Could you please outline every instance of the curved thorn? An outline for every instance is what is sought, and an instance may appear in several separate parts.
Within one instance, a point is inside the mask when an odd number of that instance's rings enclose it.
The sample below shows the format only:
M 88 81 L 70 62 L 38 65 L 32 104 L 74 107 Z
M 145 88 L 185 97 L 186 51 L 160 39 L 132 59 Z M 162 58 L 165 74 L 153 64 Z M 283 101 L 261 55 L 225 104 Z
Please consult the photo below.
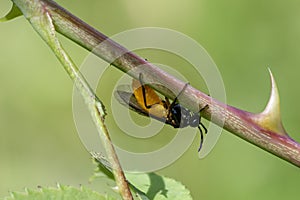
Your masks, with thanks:
M 260 113 L 255 115 L 254 120 L 254 121 L 262 127 L 270 131 L 272 131 L 280 135 L 288 136 L 282 124 L 280 109 L 280 101 L 278 89 L 275 80 L 271 71 L 269 67 L 268 69 L 270 75 L 271 83 L 271 92 L 269 100 L 263 112 Z

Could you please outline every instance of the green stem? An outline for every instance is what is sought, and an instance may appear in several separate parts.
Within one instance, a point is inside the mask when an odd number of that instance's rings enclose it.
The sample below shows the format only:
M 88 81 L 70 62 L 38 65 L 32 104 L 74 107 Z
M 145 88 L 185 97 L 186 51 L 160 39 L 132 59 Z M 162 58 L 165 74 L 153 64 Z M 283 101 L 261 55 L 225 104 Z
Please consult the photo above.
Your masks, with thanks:
M 100 137 L 107 153 L 109 162 L 111 163 L 112 170 L 114 175 L 121 194 L 124 199 L 128 200 L 133 199 L 129 188 L 112 143 L 107 129 L 104 122 L 105 115 L 106 115 L 104 106 L 95 94 L 83 76 L 79 71 L 77 67 L 66 52 L 65 52 L 56 36 L 56 31 L 54 25 L 53 25 L 51 16 L 47 8 L 42 1 L 36 0 L 22 0 L 14 0 L 13 2 L 18 6 L 25 16 L 29 21 L 42 38 L 50 47 L 65 69 L 84 99 L 88 107 L 98 131 L 100 133 Z

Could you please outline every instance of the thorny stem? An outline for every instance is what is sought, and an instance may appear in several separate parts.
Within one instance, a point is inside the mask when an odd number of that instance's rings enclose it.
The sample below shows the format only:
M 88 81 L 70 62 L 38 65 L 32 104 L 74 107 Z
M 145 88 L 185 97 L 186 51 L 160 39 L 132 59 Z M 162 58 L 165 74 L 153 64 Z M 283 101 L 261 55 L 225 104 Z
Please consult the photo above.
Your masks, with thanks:
M 98 56 L 133 77 L 138 78 L 139 73 L 143 73 L 146 82 L 153 82 L 166 87 L 161 87 L 152 85 L 159 92 L 168 97 L 175 98 L 167 88 L 177 93 L 183 88 L 184 83 L 163 71 L 120 45 L 107 37 L 67 11 L 54 2 L 49 0 L 41 0 L 50 13 L 57 31 Z M 198 108 L 191 107 L 191 105 L 210 106 L 202 114 L 204 118 L 209 119 L 212 115 L 217 116 L 210 121 L 222 126 L 225 119 L 224 128 L 230 132 L 279 157 L 299 167 L 300 167 L 300 144 L 296 142 L 288 136 L 267 128 L 256 122 L 257 114 L 250 113 L 227 105 L 212 98 L 190 86 L 189 85 L 182 95 L 181 103 L 188 108 L 196 112 Z M 96 47 L 101 43 L 100 48 Z

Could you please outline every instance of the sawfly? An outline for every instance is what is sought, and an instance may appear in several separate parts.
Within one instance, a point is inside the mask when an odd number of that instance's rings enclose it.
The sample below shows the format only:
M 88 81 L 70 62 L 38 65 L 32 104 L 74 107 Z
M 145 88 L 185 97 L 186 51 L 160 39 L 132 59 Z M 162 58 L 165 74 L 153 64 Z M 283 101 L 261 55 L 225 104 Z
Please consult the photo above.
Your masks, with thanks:
M 133 79 L 132 82 L 132 86 L 133 92 L 128 92 L 120 90 L 116 91 L 115 95 L 117 99 L 122 105 L 129 106 L 130 109 L 142 115 L 150 117 L 172 126 L 175 128 L 182 128 L 190 126 L 193 127 L 198 127 L 200 134 L 200 144 L 198 150 L 199 151 L 201 150 L 203 142 L 203 130 L 206 135 L 207 131 L 205 126 L 201 122 L 201 111 L 202 111 L 209 106 L 207 105 L 200 109 L 199 108 L 199 112 L 193 112 L 186 108 L 181 105 L 177 100 L 189 84 L 187 83 L 171 103 L 167 97 L 163 100 L 151 87 L 144 83 L 143 76 L 140 72 L 139 76 L 139 80 Z

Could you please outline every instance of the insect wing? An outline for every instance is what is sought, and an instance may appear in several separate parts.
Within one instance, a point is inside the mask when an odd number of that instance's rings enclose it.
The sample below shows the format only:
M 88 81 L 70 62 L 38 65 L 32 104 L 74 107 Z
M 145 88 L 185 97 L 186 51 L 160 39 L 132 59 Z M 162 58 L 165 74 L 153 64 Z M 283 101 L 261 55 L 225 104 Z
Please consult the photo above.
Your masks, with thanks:
M 141 85 L 140 81 L 133 79 L 132 84 L 132 88 L 134 92 L 134 95 L 136 99 L 138 104 L 145 110 L 149 113 L 151 117 L 160 118 L 162 118 L 159 120 L 165 122 L 165 120 L 167 116 L 167 111 L 165 102 L 164 102 L 152 88 L 147 85 Z
M 164 123 L 166 122 L 166 119 L 163 117 L 159 117 L 155 115 L 153 115 L 146 110 L 143 109 L 137 101 L 137 100 L 134 94 L 133 93 L 120 90 L 117 90 L 115 93 L 115 97 L 123 106 L 128 107 L 132 110 L 144 116 L 149 116 L 155 119 Z
M 152 88 L 147 85 L 144 85 L 145 93 L 145 97 L 147 101 L 147 105 L 155 105 L 160 104 L 158 105 L 163 105 L 161 99 Z M 135 79 L 133 79 L 132 84 L 132 88 L 134 92 L 135 97 L 142 108 L 148 111 L 149 111 L 149 108 L 146 107 L 144 103 L 144 97 L 142 89 L 142 87 L 139 81 Z
M 128 107 L 132 110 L 140 114 L 145 116 L 149 116 L 148 112 L 141 108 L 134 95 L 130 92 L 123 91 L 119 90 L 118 89 L 115 93 L 115 97 L 123 106 Z

